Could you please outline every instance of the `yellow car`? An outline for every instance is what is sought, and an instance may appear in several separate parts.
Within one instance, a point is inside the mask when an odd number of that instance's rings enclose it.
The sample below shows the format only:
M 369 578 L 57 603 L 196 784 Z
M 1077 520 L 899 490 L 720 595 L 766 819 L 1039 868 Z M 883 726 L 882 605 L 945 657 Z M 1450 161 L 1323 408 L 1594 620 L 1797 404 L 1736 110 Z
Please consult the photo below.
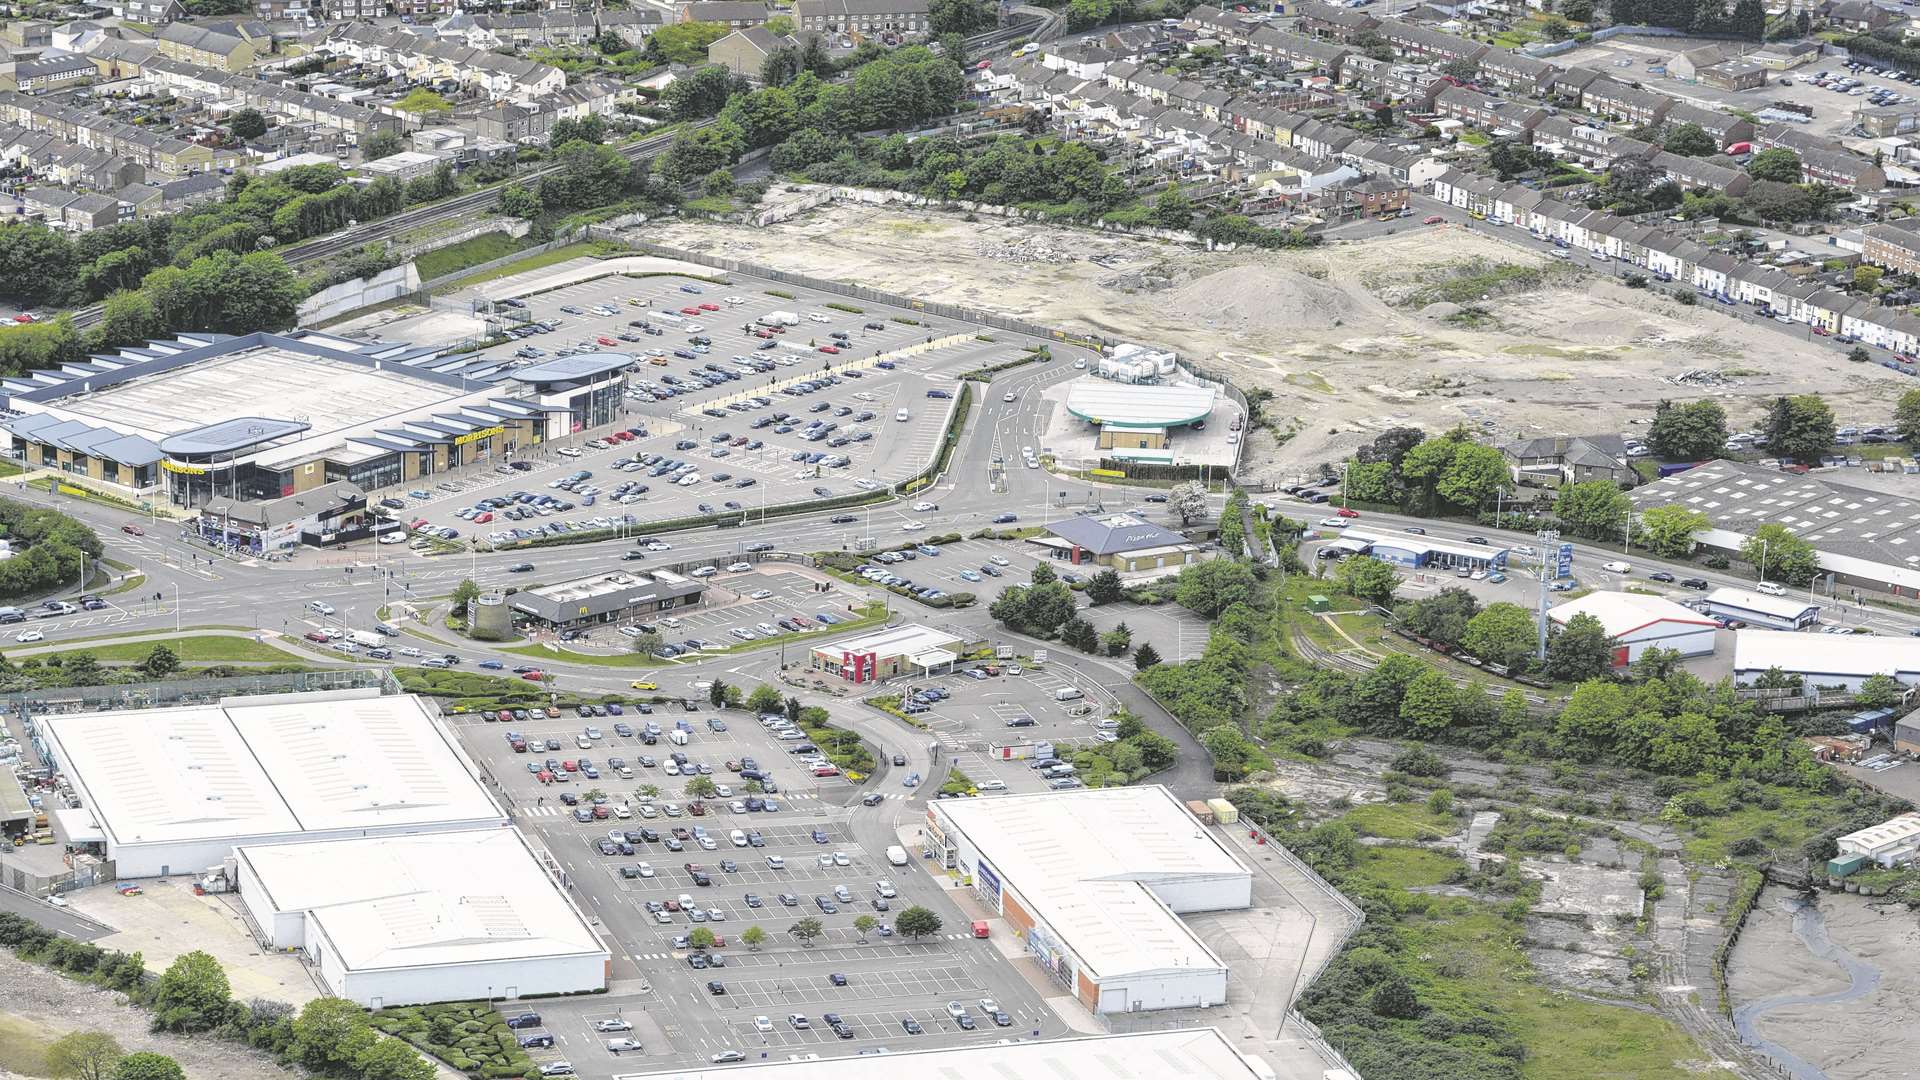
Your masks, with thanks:
M 651 681 L 638 680 L 631 682 L 630 687 L 636 690 L 658 690 L 657 684 Z

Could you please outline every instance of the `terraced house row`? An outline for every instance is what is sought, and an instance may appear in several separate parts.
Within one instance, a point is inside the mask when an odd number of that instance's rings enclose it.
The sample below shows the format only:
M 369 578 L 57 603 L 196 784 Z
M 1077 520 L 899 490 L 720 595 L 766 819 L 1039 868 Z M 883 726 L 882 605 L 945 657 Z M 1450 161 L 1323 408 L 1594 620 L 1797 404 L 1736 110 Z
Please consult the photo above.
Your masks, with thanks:
M 1813 327 L 1816 332 L 1850 338 L 1904 354 L 1920 353 L 1920 318 L 1838 290 L 1807 277 L 1820 267 L 1812 260 L 1790 269 L 1748 261 L 1675 235 L 1655 225 L 1556 201 L 1541 191 L 1448 169 L 1431 184 L 1432 197 L 1489 221 L 1526 230 L 1535 235 L 1590 254 L 1618 260 L 1643 269 L 1652 277 L 1692 287 L 1707 299 L 1720 303 L 1752 305 L 1768 316 L 1779 316 Z

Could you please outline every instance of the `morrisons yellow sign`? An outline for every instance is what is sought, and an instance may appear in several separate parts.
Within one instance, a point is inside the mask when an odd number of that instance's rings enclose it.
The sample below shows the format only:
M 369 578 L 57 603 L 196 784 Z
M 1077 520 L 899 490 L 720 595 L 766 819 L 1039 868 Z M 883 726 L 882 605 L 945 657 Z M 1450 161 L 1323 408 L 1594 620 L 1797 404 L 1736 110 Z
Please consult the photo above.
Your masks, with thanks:
M 504 433 L 504 427 L 494 426 L 473 431 L 457 437 L 454 441 L 456 445 L 463 445 L 487 439 Z
M 186 475 L 205 475 L 207 470 L 201 467 L 176 463 L 162 460 L 161 464 L 164 471 Z

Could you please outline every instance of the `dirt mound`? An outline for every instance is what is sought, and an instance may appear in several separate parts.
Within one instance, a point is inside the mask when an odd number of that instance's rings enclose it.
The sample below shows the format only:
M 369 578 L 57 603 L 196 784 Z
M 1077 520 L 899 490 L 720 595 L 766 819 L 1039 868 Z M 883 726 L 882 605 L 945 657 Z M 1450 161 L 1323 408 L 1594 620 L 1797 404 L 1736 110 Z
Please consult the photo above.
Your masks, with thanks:
M 1175 314 L 1201 320 L 1225 330 L 1280 331 L 1301 328 L 1329 328 L 1373 312 L 1344 289 L 1292 271 L 1268 267 L 1240 266 L 1201 276 L 1163 295 L 1162 305 Z
M 1429 304 L 1420 310 L 1419 315 L 1431 319 L 1442 319 L 1458 314 L 1463 310 L 1459 305 L 1445 301 Z

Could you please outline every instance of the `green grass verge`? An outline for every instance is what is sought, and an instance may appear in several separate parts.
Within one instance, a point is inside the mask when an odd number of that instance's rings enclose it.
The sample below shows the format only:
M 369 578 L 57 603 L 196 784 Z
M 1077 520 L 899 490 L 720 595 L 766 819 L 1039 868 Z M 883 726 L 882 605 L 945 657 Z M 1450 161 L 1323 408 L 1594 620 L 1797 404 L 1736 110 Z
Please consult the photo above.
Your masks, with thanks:
M 170 635 L 137 642 L 67 649 L 24 656 L 22 660 L 37 660 L 43 663 L 53 657 L 68 658 L 85 652 L 101 662 L 137 662 L 144 659 L 156 646 L 166 645 L 183 663 L 292 662 L 309 658 L 301 652 L 243 638 L 209 635 Z
M 523 238 L 515 238 L 503 232 L 492 232 L 421 254 L 413 260 L 422 280 L 430 280 L 500 258 L 535 245 Z
M 12 1014 L 0 1013 L 0 1070 L 29 1077 L 49 1076 L 45 1053 L 46 1047 L 58 1036 L 57 1032 Z
M 444 295 L 490 281 L 552 266 L 582 257 L 602 257 L 610 254 L 628 253 L 626 248 L 604 242 L 595 241 L 572 244 L 532 255 L 526 258 L 463 277 L 436 288 L 435 293 Z
M 1380 803 L 1357 806 L 1347 813 L 1344 819 L 1364 835 L 1397 840 L 1433 840 L 1459 832 L 1459 825 L 1450 817 L 1433 813 L 1423 804 Z
M 783 634 L 778 639 L 764 638 L 731 644 L 719 649 L 703 650 L 699 658 L 729 655 L 794 643 L 809 643 L 827 636 L 835 636 L 883 621 L 889 616 L 885 603 L 870 602 L 862 616 L 798 634 Z M 519 656 L 600 667 L 649 669 L 680 666 L 676 661 L 627 653 L 604 655 L 586 654 L 550 649 L 542 644 L 502 648 L 495 651 Z

